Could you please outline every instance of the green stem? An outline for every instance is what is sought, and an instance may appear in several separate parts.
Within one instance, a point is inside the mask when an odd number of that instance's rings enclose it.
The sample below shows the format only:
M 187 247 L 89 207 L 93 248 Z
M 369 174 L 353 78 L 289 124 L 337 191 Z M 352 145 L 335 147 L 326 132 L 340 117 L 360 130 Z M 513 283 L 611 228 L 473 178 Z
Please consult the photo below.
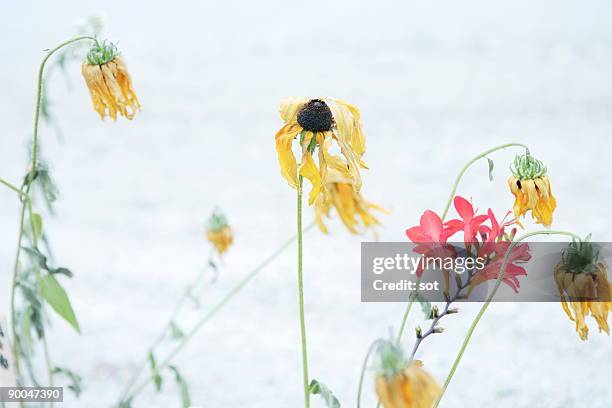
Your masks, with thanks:
M 455 180 L 450 193 L 441 218 L 443 222 L 448 214 L 449 209 L 457 191 L 460 181 L 470 166 L 479 160 L 496 151 L 511 147 L 522 147 L 529 151 L 528 147 L 526 145 L 519 143 L 509 143 L 500 145 L 487 150 L 479 154 L 466 163 L 457 176 Z M 398 343 L 400 341 L 403 335 L 408 317 L 413 305 L 415 297 L 411 297 L 406 307 L 402 320 L 397 338 Z
M 14 185 L 1 178 L 0 179 L 0 184 L 1 184 L 7 187 L 15 192 L 23 199 L 27 199 L 28 196 L 20 189 Z
M 495 147 L 485 151 L 476 156 L 466 163 L 457 176 L 454 183 L 450 194 L 445 207 L 442 214 L 442 222 L 446 218 L 451 204 L 454 198 L 459 184 L 463 176 L 470 166 L 479 160 L 486 157 L 487 155 L 496 151 L 511 147 L 522 147 L 529 151 L 528 147 L 526 145 L 519 143 L 507 143 Z
M 303 264 L 302 266 L 303 250 L 302 221 L 302 202 L 303 180 L 303 176 L 300 175 L 297 196 L 297 221 L 298 253 L 298 287 L 299 309 L 299 313 L 301 340 L 302 360 L 302 365 L 304 388 L 305 407 L 309 408 L 310 404 L 310 396 L 308 372 L 308 367 L 307 344 L 304 306 L 303 283 Z
M 408 317 L 418 293 L 416 290 L 413 295 L 409 299 L 401 322 L 396 340 L 398 344 L 400 343 L 407 323 Z M 417 278 L 416 286 L 418 287 L 421 280 L 421 276 Z
M 46 63 L 51 56 L 60 49 L 68 45 L 81 40 L 91 40 L 95 41 L 95 38 L 90 36 L 79 36 L 63 42 L 47 52 L 40 65 L 37 78 L 36 104 L 34 117 L 33 132 L 33 138 L 30 169 L 26 189 L 22 194 L 29 195 L 32 180 L 29 179 L 30 175 L 35 171 L 38 160 L 38 134 L 43 85 L 43 76 Z M 15 294 L 18 285 L 19 263 L 21 248 L 21 244 L 24 233 L 24 227 L 25 213 L 29 200 L 24 200 L 21 206 L 17 246 L 11 288 L 11 323 L 13 339 L 13 349 L 15 361 L 15 369 L 16 375 L 19 379 L 21 376 L 19 360 L 19 348 L 16 330 L 16 316 L 15 303 L 16 299 Z
M 43 344 L 43 348 L 46 370 L 47 368 L 48 387 L 54 387 L 53 372 L 53 367 L 51 361 L 46 330 L 41 339 Z M 28 214 L 28 218 L 30 222 L 30 231 L 33 248 L 38 248 L 38 238 L 35 227 L 34 222 L 32 206 L 31 200 L 26 201 Z M 38 267 L 34 270 L 38 278 L 40 278 L 40 269 Z M 55 407 L 54 406 L 54 402 L 50 401 L 49 404 L 51 408 Z
M 53 387 L 54 385 L 53 374 L 53 369 L 50 357 L 49 348 L 46 333 L 45 333 L 42 338 L 45 363 L 46 364 L 48 377 L 49 387 Z M 52 401 L 49 403 L 51 408 L 55 407 L 54 406 L 54 402 Z
M 357 396 L 357 408 L 361 408 L 361 397 L 363 384 L 365 373 L 367 367 L 367 363 L 372 353 L 375 349 L 381 342 L 379 338 L 371 344 L 367 352 L 362 365 L 359 380 Z
M 446 218 L 451 204 L 454 198 L 460 182 L 463 176 L 471 165 L 490 154 L 496 151 L 511 147 L 524 147 L 528 152 L 528 148 L 526 145 L 519 143 L 508 143 L 487 150 L 479 154 L 466 163 L 457 176 L 453 185 L 446 204 L 443 211 L 442 218 L 442 222 Z M 403 335 L 408 317 L 414 302 L 414 297 L 411 297 L 406 307 L 399 330 L 397 340 L 399 342 Z
M 159 335 L 156 338 L 149 349 L 152 353 L 166 337 L 172 324 L 180 311 L 185 302 L 189 297 L 192 291 L 201 281 L 207 273 L 213 259 L 213 251 L 211 251 L 207 265 L 185 289 L 184 293 L 175 306 L 170 316 Z M 138 367 L 134 374 L 127 383 L 124 389 L 121 393 L 122 399 L 126 397 L 136 382 L 140 377 L 143 371 L 147 366 L 149 361 L 149 357 L 145 357 Z
M 538 235 L 564 235 L 581 241 L 583 239 L 572 232 L 549 230 L 541 230 L 525 234 L 511 242 L 504 256 L 501 267 L 492 291 L 479 311 L 469 328 L 465 338 L 452 366 L 443 385 L 441 393 L 433 407 L 437 408 L 447 388 L 450 383 L 476 328 L 480 320 L 484 314 L 501 284 L 506 270 L 509 257 L 515 247 L 522 241 L 530 237 Z
M 204 316 L 195 324 L 191 331 L 186 334 L 179 343 L 158 366 L 158 371 L 161 371 L 169 366 L 173 360 L 203 326 L 209 321 L 236 295 L 261 271 L 274 260 L 297 239 L 297 235 L 288 240 L 253 270 L 250 272 L 240 281 Z M 152 380 L 154 376 L 150 375 L 142 381 L 130 392 L 126 396 L 122 401 L 134 399 Z M 307 232 L 315 225 L 314 222 L 306 226 L 302 232 Z
M 528 147 L 526 145 L 519 143 L 507 143 L 494 147 L 483 152 L 474 157 L 464 165 L 458 174 L 454 182 L 452 187 L 441 217 L 442 221 L 444 222 L 456 193 L 460 182 L 465 173 L 471 166 L 473 164 L 479 160 L 496 151 L 511 147 L 522 147 L 529 151 Z M 410 312 L 416 296 L 410 298 L 405 310 L 397 337 L 398 342 L 401 340 L 406 324 Z M 378 408 L 380 405 L 380 401 L 377 406 Z

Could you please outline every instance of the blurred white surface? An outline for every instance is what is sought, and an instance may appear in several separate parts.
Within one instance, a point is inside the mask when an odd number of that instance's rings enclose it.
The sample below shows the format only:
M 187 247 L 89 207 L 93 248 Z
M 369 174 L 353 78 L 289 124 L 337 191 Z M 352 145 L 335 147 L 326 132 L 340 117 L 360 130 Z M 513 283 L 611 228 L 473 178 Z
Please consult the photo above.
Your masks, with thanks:
M 609 182 L 612 120 L 612 4 L 605 1 L 513 1 L 504 5 L 481 1 L 416 4 L 388 1 L 365 2 L 349 1 L 293 3 L 265 1 L 141 3 L 110 0 L 103 2 L 14 2 L 2 5 L 0 35 L 3 39 L 0 108 L 0 175 L 17 183 L 24 174 L 34 106 L 34 79 L 43 50 L 72 35 L 76 19 L 105 11 L 108 38 L 119 43 L 144 109 L 133 121 L 101 122 L 93 111 L 76 63 L 68 67 L 71 90 L 59 74 L 49 86 L 52 108 L 60 120 L 65 141 L 59 142 L 52 129 L 42 127 L 43 151 L 62 190 L 57 219 L 46 221 L 58 261 L 77 274 L 67 285 L 84 330 L 79 338 L 60 320 L 54 318 L 52 359 L 83 374 L 87 388 L 81 400 L 64 403 L 65 407 L 105 407 L 113 403 L 121 386 L 170 312 L 183 287 L 205 262 L 208 250 L 202 231 L 204 220 L 217 203 L 227 212 L 238 236 L 219 280 L 206 302 L 216 299 L 293 232 L 295 196 L 279 175 L 272 138 L 280 123 L 275 106 L 286 95 L 333 95 L 359 105 L 368 137 L 366 197 L 392 209 L 380 239 L 402 241 L 404 228 L 416 224 L 423 209 L 441 210 L 457 171 L 473 154 L 509 140 L 529 143 L 533 154 L 547 162 L 558 203 L 554 226 L 611 240 L 609 215 L 612 186 Z M 589 342 L 581 342 L 558 304 L 495 304 L 486 313 L 441 406 L 609 408 L 612 400 L 609 369 L 612 359 L 611 339 L 592 328 Z M 294 248 L 283 255 L 207 326 L 177 362 L 192 386 L 193 404 L 205 407 L 287 407 L 301 404 L 301 380 L 294 258 Z M 359 237 L 350 237 L 336 221 L 331 237 L 309 232 L 305 246 L 306 296 L 312 376 L 328 384 L 347 407 L 354 403 L 359 367 L 369 342 L 397 327 L 404 305 L 359 303 Z M 513 200 L 506 187 L 507 166 L 515 151 L 496 153 L 495 183 L 488 183 L 486 162 L 476 164 L 458 189 L 482 208 L 509 209 Z M 418 356 L 442 382 L 478 305 L 472 305 L 444 322 L 446 333 L 426 341 Z M 8 311 L 8 289 L 16 236 L 18 203 L 11 193 L 0 189 L 0 310 Z M 169 373 L 161 396 L 150 389 L 135 407 L 179 406 Z M 366 405 L 375 403 L 369 383 Z

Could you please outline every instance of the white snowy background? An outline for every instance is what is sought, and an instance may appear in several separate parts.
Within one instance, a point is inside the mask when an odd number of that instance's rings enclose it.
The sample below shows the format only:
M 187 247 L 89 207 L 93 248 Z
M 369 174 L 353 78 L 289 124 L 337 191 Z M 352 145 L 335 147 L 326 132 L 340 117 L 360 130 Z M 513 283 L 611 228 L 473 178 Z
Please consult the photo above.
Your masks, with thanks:
M 87 388 L 79 401 L 70 398 L 61 407 L 109 407 L 173 307 L 183 288 L 205 263 L 209 249 L 203 237 L 203 224 L 215 204 L 225 209 L 236 232 L 236 243 L 228 255 L 218 283 L 204 295 L 204 305 L 210 305 L 295 231 L 295 195 L 279 175 L 272 137 L 281 124 L 275 107 L 287 95 L 331 95 L 351 101 L 361 107 L 368 145 L 364 195 L 394 211 L 383 219 L 382 241 L 404 240 L 403 229 L 417 223 L 423 209 L 441 210 L 458 169 L 472 156 L 494 145 L 516 140 L 530 144 L 533 154 L 547 162 L 558 203 L 554 226 L 611 241 L 610 226 L 612 121 L 612 4 L 606 1 L 440 1 L 429 4 L 397 1 L 221 2 L 135 2 L 109 1 L 8 1 L 0 5 L 0 84 L 0 175 L 16 183 L 24 176 L 34 107 L 35 75 L 44 50 L 73 35 L 78 18 L 105 12 L 107 37 L 119 44 L 143 108 L 133 121 L 102 122 L 94 113 L 77 64 L 68 65 L 69 87 L 61 75 L 54 75 L 48 94 L 63 131 L 62 141 L 51 128 L 41 127 L 43 152 L 61 189 L 56 218 L 45 220 L 58 263 L 72 268 L 76 278 L 65 282 L 84 331 L 80 337 L 55 316 L 50 337 L 52 361 L 83 374 Z M 484 317 L 441 407 L 612 407 L 610 337 L 598 333 L 592 322 L 589 342 L 581 342 L 558 304 L 493 304 Z M 293 407 L 302 405 L 294 246 L 273 263 L 201 331 L 176 362 L 191 385 L 194 405 L 205 407 Z M 339 222 L 332 222 L 330 237 L 311 230 L 305 244 L 305 286 L 311 374 L 331 387 L 345 406 L 354 406 L 359 367 L 369 343 L 398 326 L 403 304 L 360 304 L 360 241 L 372 238 L 350 236 Z M 488 182 L 486 161 L 473 166 L 458 191 L 482 207 L 506 212 L 513 200 L 504 183 L 515 151 L 495 153 L 495 181 Z M 479 305 L 469 305 L 443 322 L 446 332 L 424 342 L 417 356 L 441 383 Z M 0 311 L 6 313 L 17 228 L 18 200 L 9 190 L 0 190 Z M 161 395 L 148 388 L 135 408 L 180 406 L 169 372 Z M 375 405 L 369 371 L 364 406 Z M 410 327 L 422 316 L 415 312 Z M 323 406 L 314 396 L 313 407 Z

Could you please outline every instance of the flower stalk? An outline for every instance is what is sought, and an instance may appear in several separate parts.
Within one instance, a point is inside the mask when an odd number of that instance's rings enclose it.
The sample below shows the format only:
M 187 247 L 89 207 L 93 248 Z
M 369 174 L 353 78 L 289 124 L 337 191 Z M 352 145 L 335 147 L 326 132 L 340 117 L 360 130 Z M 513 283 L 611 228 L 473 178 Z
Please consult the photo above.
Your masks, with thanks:
M 200 283 L 208 271 L 212 261 L 212 251 L 211 253 L 207 265 L 185 289 L 181 297 L 175 306 L 162 330 L 147 350 L 153 351 L 158 347 L 167 336 L 171 328 L 172 324 L 195 287 Z M 129 392 L 141 375 L 143 371 L 147 366 L 149 362 L 148 357 L 145 357 L 142 362 L 138 365 L 138 369 L 134 372 L 133 376 L 129 379 L 123 391 L 121 392 L 122 400 L 124 400 Z
M 64 47 L 73 43 L 84 40 L 97 41 L 93 36 L 78 36 L 63 42 L 48 51 L 40 64 L 37 77 L 36 98 L 35 110 L 33 126 L 33 137 L 30 168 L 24 185 L 21 189 L 17 189 L 22 197 L 27 197 L 27 199 L 22 199 L 22 203 L 20 211 L 18 235 L 11 287 L 10 303 L 11 313 L 11 327 L 13 338 L 13 351 L 15 362 L 15 371 L 19 382 L 21 378 L 21 374 L 19 356 L 19 347 L 17 339 L 15 302 L 15 293 L 18 285 L 19 261 L 21 253 L 22 241 L 24 233 L 25 215 L 26 211 L 30 205 L 29 195 L 32 181 L 31 177 L 35 172 L 38 162 L 39 139 L 38 132 L 42 101 L 43 83 L 43 76 L 46 63 L 53 54 Z M 45 358 L 49 374 L 50 382 L 52 382 L 52 370 L 49 358 Z M 34 246 L 36 246 L 36 232 L 32 232 Z M 14 190 L 16 188 L 3 181 L 4 185 Z M 46 335 L 43 338 L 43 344 L 46 350 Z M 44 354 L 48 357 L 48 349 Z
M 567 236 L 582 242 L 582 238 L 571 232 L 566 231 L 544 230 L 534 231 L 536 232 L 527 233 L 512 241 L 503 259 L 501 267 L 494 285 L 493 289 L 487 298 L 485 302 L 477 314 L 469 328 L 465 338 L 460 348 L 453 364 L 442 387 L 440 395 L 432 408 L 437 408 L 442 398 L 456 371 L 466 349 L 478 324 L 488 307 L 500 286 L 504 276 L 512 250 L 522 241 L 530 237 L 540 235 L 558 235 Z
M 279 256 L 291 245 L 297 240 L 297 234 L 286 241 L 241 280 L 216 304 L 212 308 L 209 312 L 204 315 L 170 352 L 165 359 L 158 364 L 158 371 L 162 371 L 172 364 L 174 359 L 206 324 L 233 298 L 252 280 L 267 266 Z M 124 390 L 122 398 L 118 405 L 121 406 L 121 402 L 130 401 L 136 398 L 153 379 L 153 375 L 149 375 L 130 389 Z M 313 222 L 303 228 L 302 233 L 306 233 L 314 227 L 315 223 Z
M 458 174 L 453 184 L 448 198 L 442 214 L 441 219 L 443 222 L 447 216 L 452 202 L 456 194 L 459 185 L 464 175 L 471 166 L 479 160 L 485 158 L 490 154 L 503 149 L 514 147 L 522 147 L 529 153 L 529 149 L 525 144 L 519 143 L 507 143 L 489 149 L 475 156 L 465 164 Z M 402 338 L 409 315 L 415 300 L 416 296 L 411 296 L 406 306 L 405 312 L 404 312 L 397 337 L 398 343 Z
M 476 156 L 466 163 L 457 176 L 454 183 L 445 206 L 441 217 L 443 221 L 446 217 L 453 199 L 456 194 L 458 186 L 461 180 L 465 173 L 469 168 L 473 164 L 479 160 L 485 158 L 490 154 L 497 151 L 512 147 L 521 147 L 525 149 L 528 154 L 529 149 L 526 145 L 519 143 L 507 143 L 494 147 L 483 152 Z
M 310 396 L 308 372 L 308 366 L 307 343 L 305 317 L 303 287 L 303 264 L 302 260 L 303 256 L 303 243 L 302 220 L 302 204 L 303 176 L 299 176 L 297 195 L 297 228 L 298 250 L 298 288 L 299 310 L 299 315 L 301 339 L 302 365 L 304 388 L 305 407 L 309 408 L 310 404 Z

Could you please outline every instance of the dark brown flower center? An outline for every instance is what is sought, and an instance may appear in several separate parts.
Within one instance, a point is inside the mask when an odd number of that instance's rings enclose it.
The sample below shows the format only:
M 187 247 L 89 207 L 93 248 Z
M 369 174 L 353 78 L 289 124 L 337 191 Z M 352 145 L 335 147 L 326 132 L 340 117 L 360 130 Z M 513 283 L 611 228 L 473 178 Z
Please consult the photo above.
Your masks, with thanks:
M 319 132 L 329 131 L 332 127 L 333 119 L 332 112 L 325 102 L 319 99 L 313 99 L 306 103 L 298 113 L 297 120 L 298 124 L 306 131 Z

